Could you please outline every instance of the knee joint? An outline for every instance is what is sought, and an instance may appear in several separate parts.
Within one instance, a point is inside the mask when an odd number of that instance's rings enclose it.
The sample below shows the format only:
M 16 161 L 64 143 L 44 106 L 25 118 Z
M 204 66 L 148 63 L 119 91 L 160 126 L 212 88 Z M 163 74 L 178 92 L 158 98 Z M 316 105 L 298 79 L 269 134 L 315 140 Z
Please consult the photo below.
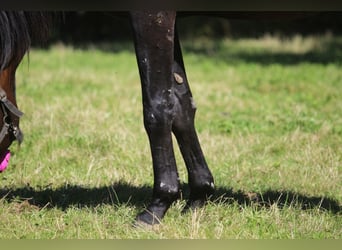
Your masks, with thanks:
M 169 127 L 170 127 L 174 118 L 174 103 L 170 101 L 162 101 L 149 108 L 148 107 L 144 107 L 144 120 L 145 128 L 149 130 L 150 129 Z

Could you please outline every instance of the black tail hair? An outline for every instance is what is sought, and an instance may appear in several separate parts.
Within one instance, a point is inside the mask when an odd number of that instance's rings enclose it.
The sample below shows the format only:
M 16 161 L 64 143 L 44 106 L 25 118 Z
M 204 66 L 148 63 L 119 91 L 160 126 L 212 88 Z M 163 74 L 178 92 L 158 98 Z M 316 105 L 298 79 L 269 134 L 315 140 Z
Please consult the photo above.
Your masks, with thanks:
M 2 72 L 9 64 L 15 60 L 18 64 L 22 57 L 29 49 L 32 42 L 44 41 L 48 38 L 51 25 L 52 25 L 54 16 L 52 12 L 41 12 L 11 11 L 0 11 L 0 72 Z

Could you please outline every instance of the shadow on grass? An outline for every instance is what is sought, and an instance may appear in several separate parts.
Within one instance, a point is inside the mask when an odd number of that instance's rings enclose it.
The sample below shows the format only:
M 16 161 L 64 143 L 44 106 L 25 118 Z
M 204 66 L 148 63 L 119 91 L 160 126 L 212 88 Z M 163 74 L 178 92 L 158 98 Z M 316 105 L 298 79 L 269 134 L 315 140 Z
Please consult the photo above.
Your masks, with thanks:
M 296 65 L 302 63 L 312 63 L 325 65 L 331 63 L 341 64 L 342 60 L 342 38 L 336 38 L 322 42 L 320 49 L 312 49 L 304 53 L 286 52 L 280 51 L 276 52 L 269 50 L 258 50 L 252 51 L 240 49 L 231 49 L 222 43 L 222 40 L 211 40 L 211 42 L 204 43 L 202 46 L 193 46 L 186 42 L 183 47 L 186 53 L 193 53 L 199 56 L 203 57 L 203 61 L 207 58 L 214 58 L 217 60 L 231 64 L 238 62 L 255 63 L 263 65 L 277 64 L 284 65 Z
M 288 51 L 273 51 L 266 48 L 262 49 L 249 50 L 253 47 L 247 45 L 247 49 L 237 48 L 232 45 L 232 48 L 225 44 L 225 41 L 221 39 L 210 38 L 209 40 L 195 46 L 193 44 L 190 40 L 181 41 L 182 49 L 184 50 L 184 54 L 190 53 L 195 54 L 205 61 L 209 58 L 224 62 L 229 64 L 233 64 L 237 62 L 252 63 L 256 63 L 262 65 L 279 64 L 284 66 L 295 65 L 302 63 L 312 63 L 325 65 L 331 63 L 341 64 L 342 60 L 342 37 L 333 37 L 330 39 L 326 39 L 326 41 L 321 41 L 319 48 L 313 48 L 304 53 L 299 53 Z M 86 43 L 72 44 L 73 47 L 83 50 L 96 49 L 106 53 L 116 53 L 124 51 L 134 54 L 134 50 L 133 41 L 129 40 L 124 41 L 115 42 L 103 42 L 93 44 L 85 42 Z
M 98 187 L 85 187 L 73 185 L 66 185 L 53 190 L 51 187 L 34 188 L 27 186 L 15 189 L 0 189 L 0 199 L 9 202 L 13 202 L 28 201 L 30 205 L 36 206 L 40 208 L 50 208 L 57 207 L 58 209 L 65 210 L 70 207 L 95 207 L 99 205 L 107 204 L 119 206 L 123 204 L 136 207 L 142 209 L 146 206 L 152 194 L 152 187 L 148 186 L 135 186 L 125 183 L 117 183 L 110 186 Z M 275 205 L 281 208 L 288 206 L 292 204 L 304 210 L 309 209 L 317 209 L 337 214 L 341 214 L 341 207 L 337 201 L 326 197 L 310 197 L 300 194 L 287 191 L 267 191 L 261 194 L 253 193 L 247 193 L 240 191 L 234 191 L 230 188 L 224 187 L 218 187 L 215 194 L 211 199 L 212 202 L 222 204 L 230 204 L 237 203 L 241 205 L 251 206 L 257 205 L 261 207 L 269 207 Z M 185 197 L 189 194 L 188 185 L 183 185 L 182 189 Z
M 235 191 L 231 190 L 233 189 L 219 187 L 216 191 L 214 202 L 216 196 L 216 201 L 225 203 L 230 204 L 236 202 L 241 205 L 245 205 L 249 206 L 254 205 L 267 208 L 275 205 L 281 209 L 285 207 L 294 206 L 295 208 L 299 208 L 303 210 L 312 209 L 318 209 L 324 211 L 328 211 L 334 214 L 341 214 L 341 207 L 338 201 L 330 198 L 325 197 L 313 196 L 308 196 L 290 191 L 278 191 L 268 190 L 262 193 Z
M 325 65 L 331 63 L 341 64 L 342 60 L 342 39 L 325 42 L 322 49 L 318 50 L 310 50 L 304 53 L 286 52 L 276 52 L 268 50 L 251 51 L 240 49 L 231 49 L 225 45 L 222 45 L 222 40 L 215 40 L 213 39 L 206 45 L 194 47 L 189 43 L 182 44 L 182 49 L 184 50 L 184 54 L 191 53 L 195 54 L 203 60 L 199 61 L 204 61 L 209 58 L 224 62 L 228 64 L 233 64 L 238 62 L 251 63 L 256 63 L 262 65 L 279 64 L 284 66 L 295 65 L 302 63 L 312 63 Z M 132 41 L 125 41 L 120 43 L 119 42 L 115 43 L 83 44 L 73 45 L 75 48 L 84 50 L 97 49 L 106 53 L 116 53 L 124 51 L 134 54 L 134 49 Z

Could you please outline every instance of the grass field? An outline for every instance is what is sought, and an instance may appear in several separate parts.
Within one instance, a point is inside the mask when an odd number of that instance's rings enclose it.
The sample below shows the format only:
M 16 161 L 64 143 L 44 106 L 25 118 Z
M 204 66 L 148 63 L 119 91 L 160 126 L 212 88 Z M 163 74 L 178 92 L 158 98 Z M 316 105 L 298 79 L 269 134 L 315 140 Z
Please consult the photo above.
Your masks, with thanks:
M 284 39 L 268 36 L 258 39 L 226 40 L 213 41 L 205 38 L 183 41 L 185 62 L 194 97 L 198 108 L 196 122 L 203 149 L 216 181 L 217 192 L 206 207 L 181 215 L 185 203 L 183 199 L 171 207 L 161 225 L 149 229 L 132 227 L 135 215 L 146 206 L 151 195 L 153 178 L 148 140 L 143 127 L 140 84 L 132 43 L 117 43 L 75 48 L 58 44 L 47 50 L 34 49 L 21 65 L 17 75 L 17 102 L 25 114 L 20 125 L 26 136 L 22 147 L 12 146 L 12 157 L 9 168 L 0 175 L 0 238 L 126 238 L 264 238 L 342 238 L 341 206 L 342 202 L 341 180 L 342 162 L 342 37 L 327 35 L 320 37 L 295 37 Z M 180 177 L 183 184 L 183 197 L 188 197 L 187 176 L 184 164 L 177 148 L 176 152 Z

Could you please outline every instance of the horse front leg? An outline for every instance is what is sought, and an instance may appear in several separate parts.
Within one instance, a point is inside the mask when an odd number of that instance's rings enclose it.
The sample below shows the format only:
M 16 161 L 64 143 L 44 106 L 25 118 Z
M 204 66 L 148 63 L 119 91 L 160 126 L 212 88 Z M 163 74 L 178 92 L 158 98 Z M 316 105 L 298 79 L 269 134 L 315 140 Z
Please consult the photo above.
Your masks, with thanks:
M 176 12 L 144 12 L 138 11 L 130 13 L 134 33 L 135 47 L 142 88 L 144 125 L 149 138 L 153 164 L 154 180 L 153 194 L 152 201 L 145 210 L 137 216 L 137 221 L 152 224 L 157 224 L 174 201 L 179 198 L 180 192 L 180 185 L 173 148 L 171 131 L 175 112 L 175 100 L 174 91 L 172 87 L 173 81 L 172 71 L 174 58 L 174 28 Z
M 214 190 L 214 179 L 208 167 L 199 142 L 194 123 L 196 108 L 187 78 L 184 65 L 180 44 L 177 33 L 175 36 L 174 59 L 173 70 L 174 80 L 173 82 L 176 102 L 175 107 L 175 117 L 173 123 L 172 130 L 175 135 L 188 171 L 188 179 L 190 190 L 190 197 L 186 208 L 194 208 L 203 205 L 209 196 L 213 194 Z

